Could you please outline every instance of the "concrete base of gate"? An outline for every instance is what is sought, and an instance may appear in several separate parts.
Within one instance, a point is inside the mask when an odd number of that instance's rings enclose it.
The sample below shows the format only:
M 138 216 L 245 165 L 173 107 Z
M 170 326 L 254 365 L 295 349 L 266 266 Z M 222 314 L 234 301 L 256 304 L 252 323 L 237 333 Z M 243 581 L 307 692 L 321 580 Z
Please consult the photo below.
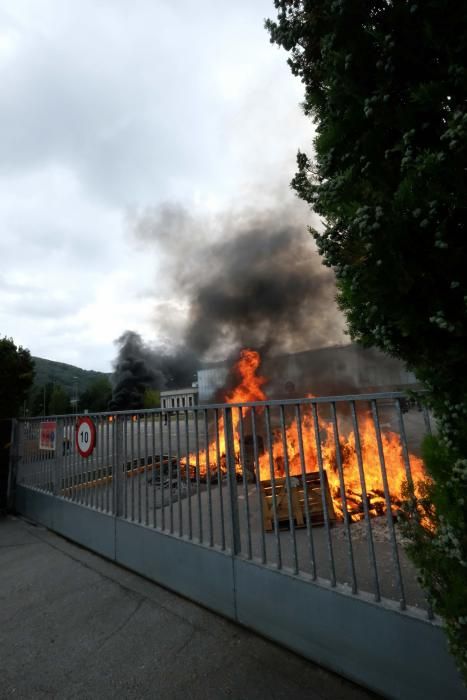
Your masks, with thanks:
M 363 600 L 361 595 L 355 596 L 305 581 L 300 578 L 237 559 L 235 563 L 235 579 L 237 621 L 319 663 L 390 698 L 432 699 L 465 697 L 465 692 L 451 658 L 448 653 L 445 637 L 439 626 L 395 610 Z
M 444 634 L 440 626 L 412 613 L 403 613 L 388 604 L 375 604 L 361 594 L 356 596 L 260 565 L 190 541 L 95 511 L 89 508 L 18 485 L 16 504 L 18 512 L 86 547 L 259 633 L 389 698 L 420 700 L 460 700 L 467 695 L 449 653 Z
M 160 584 L 229 618 L 235 619 L 235 596 L 233 578 L 232 558 L 224 552 L 198 545 L 186 540 L 139 525 L 121 520 L 116 521 L 116 561 L 124 566 L 145 576 Z

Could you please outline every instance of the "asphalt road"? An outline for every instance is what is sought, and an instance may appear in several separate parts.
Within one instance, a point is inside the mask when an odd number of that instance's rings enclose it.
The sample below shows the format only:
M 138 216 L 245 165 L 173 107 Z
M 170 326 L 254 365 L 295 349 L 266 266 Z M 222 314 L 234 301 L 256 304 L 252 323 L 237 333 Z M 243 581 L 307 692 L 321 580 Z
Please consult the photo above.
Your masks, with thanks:
M 209 699 L 273 700 L 369 700 L 377 696 L 136 575 L 68 542 L 44 529 L 14 518 L 0 519 L 0 698 L 102 700 L 152 698 L 167 700 Z

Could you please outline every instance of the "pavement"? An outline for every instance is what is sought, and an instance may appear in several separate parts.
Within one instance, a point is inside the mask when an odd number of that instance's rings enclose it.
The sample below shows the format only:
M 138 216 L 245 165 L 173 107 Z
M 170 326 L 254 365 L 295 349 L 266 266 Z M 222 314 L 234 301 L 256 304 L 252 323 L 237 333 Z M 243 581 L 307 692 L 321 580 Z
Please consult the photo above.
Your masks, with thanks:
M 193 699 L 290 700 L 294 698 L 316 700 L 375 700 L 377 696 L 211 612 L 38 526 L 13 516 L 0 519 L 0 698 L 72 698 L 87 699 L 124 698 Z

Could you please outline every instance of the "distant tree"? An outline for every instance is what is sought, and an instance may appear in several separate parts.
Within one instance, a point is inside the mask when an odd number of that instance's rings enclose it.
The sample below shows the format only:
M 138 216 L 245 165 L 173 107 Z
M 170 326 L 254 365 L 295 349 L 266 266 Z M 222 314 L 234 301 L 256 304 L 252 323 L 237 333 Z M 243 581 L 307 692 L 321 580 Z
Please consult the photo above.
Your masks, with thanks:
M 32 384 L 34 376 L 34 365 L 29 350 L 16 345 L 11 338 L 4 337 L 0 342 L 0 419 L 8 418 L 18 416 L 22 405 Z
M 160 391 L 155 389 L 147 388 L 144 393 L 143 402 L 143 406 L 145 409 L 156 408 L 160 408 Z
M 66 414 L 71 412 L 71 407 L 70 398 L 62 386 L 57 385 L 53 387 L 53 388 L 48 405 L 48 409 L 47 413 L 50 415 L 61 415 Z
M 424 515 L 432 520 L 431 528 L 423 528 L 424 518 L 409 519 L 412 545 L 409 550 L 437 612 L 444 617 L 452 651 L 467 679 L 467 214 L 467 3 L 456 0 L 275 0 L 278 20 L 265 22 L 272 40 L 290 52 L 289 65 L 305 87 L 304 111 L 315 122 L 314 157 L 298 153 L 298 171 L 291 185 L 324 219 L 324 230 L 311 230 L 325 265 L 333 268 L 337 279 L 339 304 L 346 314 L 352 338 L 366 346 L 375 346 L 404 361 L 428 390 L 428 399 L 438 419 L 439 435 L 425 443 L 425 463 L 434 480 L 427 493 L 434 506 Z
M 86 409 L 93 412 L 98 412 L 107 411 L 112 394 L 112 387 L 110 381 L 105 375 L 92 381 L 84 392 L 80 395 L 79 403 L 82 410 Z
M 50 413 L 49 408 L 50 399 L 54 388 L 54 382 L 47 382 L 46 384 L 36 387 L 32 387 L 29 393 L 28 406 L 29 415 L 34 416 L 47 415 Z

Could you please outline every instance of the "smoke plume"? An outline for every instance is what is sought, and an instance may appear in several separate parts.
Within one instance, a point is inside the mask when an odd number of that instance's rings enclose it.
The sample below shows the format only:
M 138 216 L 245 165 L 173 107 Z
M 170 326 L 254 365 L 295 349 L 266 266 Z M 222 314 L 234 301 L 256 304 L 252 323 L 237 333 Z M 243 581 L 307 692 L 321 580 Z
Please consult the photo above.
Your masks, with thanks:
M 210 219 L 190 216 L 181 206 L 166 205 L 136 216 L 131 223 L 136 239 L 156 250 L 160 273 L 155 318 L 155 326 L 167 349 L 150 349 L 135 333 L 127 332 L 118 341 L 120 349 L 116 364 L 117 386 L 132 396 L 131 381 L 140 386 L 150 383 L 162 387 L 168 386 L 169 375 L 173 384 L 185 384 L 203 359 L 223 359 L 246 346 L 260 350 L 264 356 L 271 356 L 334 344 L 344 341 L 344 322 L 335 302 L 335 283 L 333 273 L 323 266 L 308 232 L 302 211 L 287 205 L 262 212 L 235 211 L 223 216 Z M 165 299 L 161 298 L 160 289 L 164 289 Z
M 157 249 L 173 293 L 184 300 L 187 311 L 177 342 L 203 357 L 222 357 L 245 346 L 251 346 L 272 354 L 302 350 L 340 342 L 344 339 L 342 317 L 335 303 L 335 283 L 333 273 L 323 266 L 302 216 L 290 206 L 263 212 L 234 212 L 221 218 L 205 221 L 191 217 L 180 207 L 166 206 L 147 213 L 135 222 L 136 235 L 141 239 L 153 242 Z M 162 320 L 159 316 L 156 320 L 160 328 Z
M 113 389 L 110 407 L 113 410 L 142 408 L 146 388 L 165 389 L 190 385 L 195 378 L 195 374 L 199 364 L 195 355 L 188 350 L 181 348 L 170 354 L 163 348 L 157 348 L 144 343 L 140 335 L 132 331 L 126 331 L 116 342 L 118 349 L 118 355 L 114 364 Z

